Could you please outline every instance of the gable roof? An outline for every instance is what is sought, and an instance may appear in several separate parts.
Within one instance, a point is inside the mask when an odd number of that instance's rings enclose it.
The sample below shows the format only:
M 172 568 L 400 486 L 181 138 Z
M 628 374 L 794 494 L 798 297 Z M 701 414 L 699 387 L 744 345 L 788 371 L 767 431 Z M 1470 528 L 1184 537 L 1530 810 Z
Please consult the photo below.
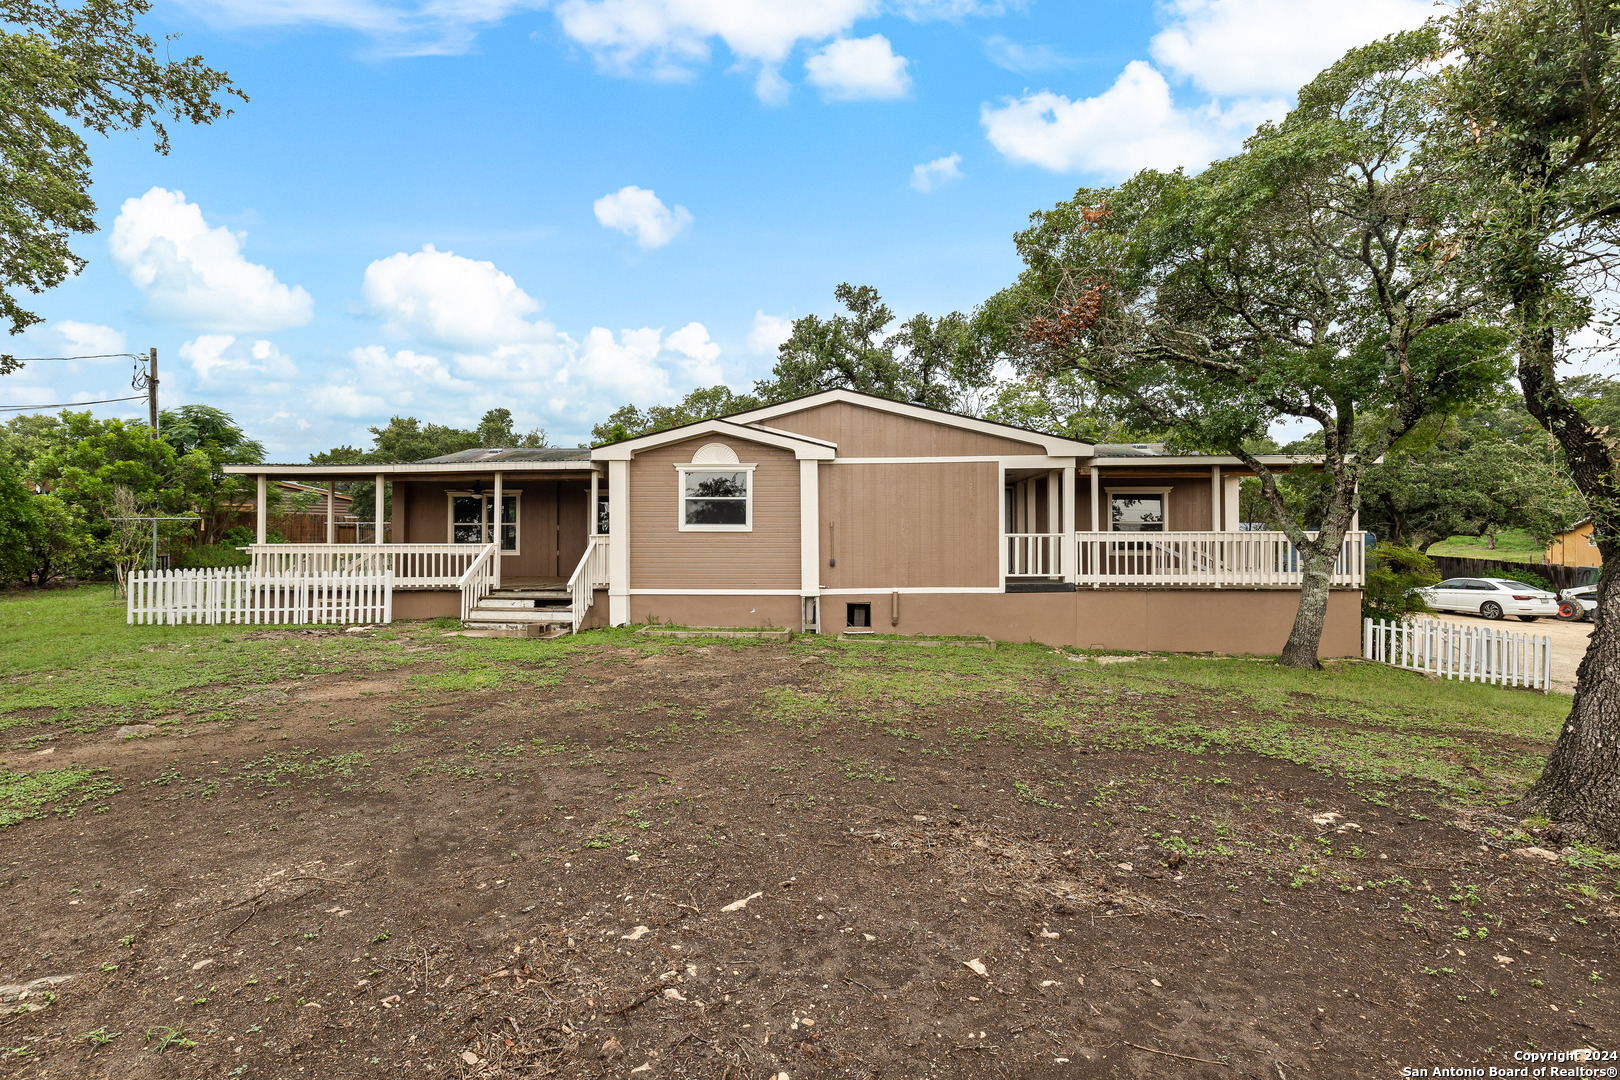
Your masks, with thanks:
M 1042 446 L 1048 455 L 1060 457 L 1089 457 L 1095 452 L 1092 444 L 1019 427 L 980 419 L 847 389 L 840 388 L 807 395 L 727 417 L 734 423 L 749 425 L 761 424 L 776 418 L 833 403 L 844 403 L 914 419 Z
M 836 445 L 827 441 L 762 427 L 746 426 L 727 419 L 710 419 L 599 446 L 591 451 L 591 461 L 629 460 L 634 454 L 643 450 L 708 434 L 717 434 L 792 450 L 799 459 L 830 460 L 835 457 Z

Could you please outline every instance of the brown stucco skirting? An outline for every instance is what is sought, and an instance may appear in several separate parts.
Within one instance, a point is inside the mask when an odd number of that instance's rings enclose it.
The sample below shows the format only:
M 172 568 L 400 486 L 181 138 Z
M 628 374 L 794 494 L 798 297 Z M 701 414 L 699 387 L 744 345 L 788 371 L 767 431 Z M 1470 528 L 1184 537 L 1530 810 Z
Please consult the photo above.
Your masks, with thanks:
M 742 628 L 765 627 L 784 628 L 795 631 L 802 631 L 801 602 L 799 596 L 765 595 L 722 596 L 687 595 L 632 595 L 630 607 L 632 623 L 661 622 L 684 626 Z
M 458 589 L 444 590 L 396 590 L 392 597 L 393 615 L 395 621 L 440 618 L 460 618 L 461 593 Z
M 997 640 L 1117 650 L 1276 655 L 1280 652 L 1294 621 L 1299 593 L 1289 590 L 1224 589 L 1082 590 L 1072 593 L 902 594 L 898 624 L 890 625 L 891 594 L 822 596 L 822 632 L 835 634 L 843 627 L 847 603 L 870 602 L 875 632 L 911 635 L 985 635 Z M 631 619 L 640 623 L 654 616 L 660 621 L 695 626 L 799 626 L 799 601 L 796 597 L 632 596 Z M 1325 657 L 1361 655 L 1360 590 L 1335 590 L 1332 594 L 1319 654 Z

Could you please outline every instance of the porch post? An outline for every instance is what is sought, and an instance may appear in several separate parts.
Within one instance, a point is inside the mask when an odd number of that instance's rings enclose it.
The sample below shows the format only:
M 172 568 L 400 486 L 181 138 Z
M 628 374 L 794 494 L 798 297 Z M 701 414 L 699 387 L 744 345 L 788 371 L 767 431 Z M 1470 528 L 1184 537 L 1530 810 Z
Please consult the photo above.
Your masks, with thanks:
M 817 632 L 820 632 L 819 596 L 820 592 L 819 519 L 819 462 L 814 459 L 801 459 L 799 463 L 800 471 L 800 496 L 799 500 L 801 563 L 801 629 L 804 629 L 804 599 L 817 598 Z
M 1071 463 L 1063 468 L 1061 475 L 1061 514 L 1062 530 L 1060 569 L 1066 582 L 1072 583 L 1076 581 L 1077 552 L 1076 521 L 1076 467 Z
M 629 460 L 611 460 L 609 464 L 609 617 L 611 626 L 627 625 L 630 620 L 630 558 L 628 529 L 629 499 Z
M 1223 482 L 1225 493 L 1225 507 L 1224 520 L 1227 531 L 1235 532 L 1239 531 L 1240 521 L 1240 501 L 1239 501 L 1241 477 L 1225 476 Z
M 335 543 L 335 480 L 329 479 L 327 486 L 326 511 L 326 543 L 330 545 Z
M 504 537 L 503 508 L 503 483 L 504 471 L 497 469 L 493 475 L 493 497 L 494 541 L 498 545 L 502 545 Z M 498 589 L 501 585 L 501 569 L 504 556 L 504 547 L 497 546 L 497 555 L 494 561 L 494 584 Z
M 374 543 L 380 545 L 384 542 L 383 528 L 384 506 L 384 474 L 375 474 L 374 520 L 375 532 Z
M 1222 532 L 1222 522 L 1221 517 L 1222 505 L 1221 468 L 1218 464 L 1211 467 L 1211 507 L 1212 519 L 1211 532 Z
M 256 543 L 262 545 L 267 543 L 267 476 L 262 472 L 257 475 L 256 500 Z
M 591 473 L 588 515 L 588 536 L 594 538 L 598 533 L 599 479 L 599 471 L 593 466 Z
M 1047 473 L 1047 512 L 1043 532 L 1047 534 L 1061 533 L 1061 490 L 1062 470 L 1052 470 Z M 1062 574 L 1065 561 L 1061 549 L 1061 541 L 1058 541 L 1054 565 L 1047 568 L 1050 574 Z
M 1098 468 L 1094 465 L 1089 468 L 1090 484 L 1090 501 L 1091 521 L 1090 525 L 1091 531 L 1103 531 L 1099 513 L 1099 500 L 1100 476 Z

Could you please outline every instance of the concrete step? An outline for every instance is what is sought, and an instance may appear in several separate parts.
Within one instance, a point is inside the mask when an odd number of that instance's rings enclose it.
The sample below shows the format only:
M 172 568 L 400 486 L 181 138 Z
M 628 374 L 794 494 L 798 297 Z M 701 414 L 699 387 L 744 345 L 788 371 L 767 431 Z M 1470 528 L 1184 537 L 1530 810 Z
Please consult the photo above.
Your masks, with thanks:
M 538 601 L 533 598 L 525 598 L 521 599 L 494 595 L 490 595 L 478 601 L 477 607 L 484 609 L 502 609 L 533 610 L 537 605 Z
M 489 609 L 475 608 L 464 622 L 470 625 L 475 623 L 482 625 L 497 623 L 520 625 L 530 623 L 572 623 L 572 610 L 512 609 Z
M 502 588 L 494 590 L 487 596 L 498 599 L 539 600 L 546 600 L 571 602 L 571 593 L 566 589 L 523 588 L 519 589 Z

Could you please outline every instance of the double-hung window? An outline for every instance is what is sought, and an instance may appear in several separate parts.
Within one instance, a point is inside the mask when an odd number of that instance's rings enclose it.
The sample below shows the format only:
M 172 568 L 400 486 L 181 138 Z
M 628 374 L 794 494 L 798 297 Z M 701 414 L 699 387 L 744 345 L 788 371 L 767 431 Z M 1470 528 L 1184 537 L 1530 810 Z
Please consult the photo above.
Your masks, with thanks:
M 457 544 L 482 545 L 493 542 L 496 535 L 500 535 L 502 552 L 518 552 L 518 494 L 503 494 L 499 526 L 494 520 L 494 495 L 485 493 L 452 492 L 450 496 L 451 535 L 450 542 Z
M 1110 491 L 1111 530 L 1118 532 L 1164 532 L 1166 527 L 1165 494 L 1155 492 L 1126 492 Z
M 678 528 L 682 531 L 752 531 L 752 466 L 699 467 L 678 465 L 679 485 Z

